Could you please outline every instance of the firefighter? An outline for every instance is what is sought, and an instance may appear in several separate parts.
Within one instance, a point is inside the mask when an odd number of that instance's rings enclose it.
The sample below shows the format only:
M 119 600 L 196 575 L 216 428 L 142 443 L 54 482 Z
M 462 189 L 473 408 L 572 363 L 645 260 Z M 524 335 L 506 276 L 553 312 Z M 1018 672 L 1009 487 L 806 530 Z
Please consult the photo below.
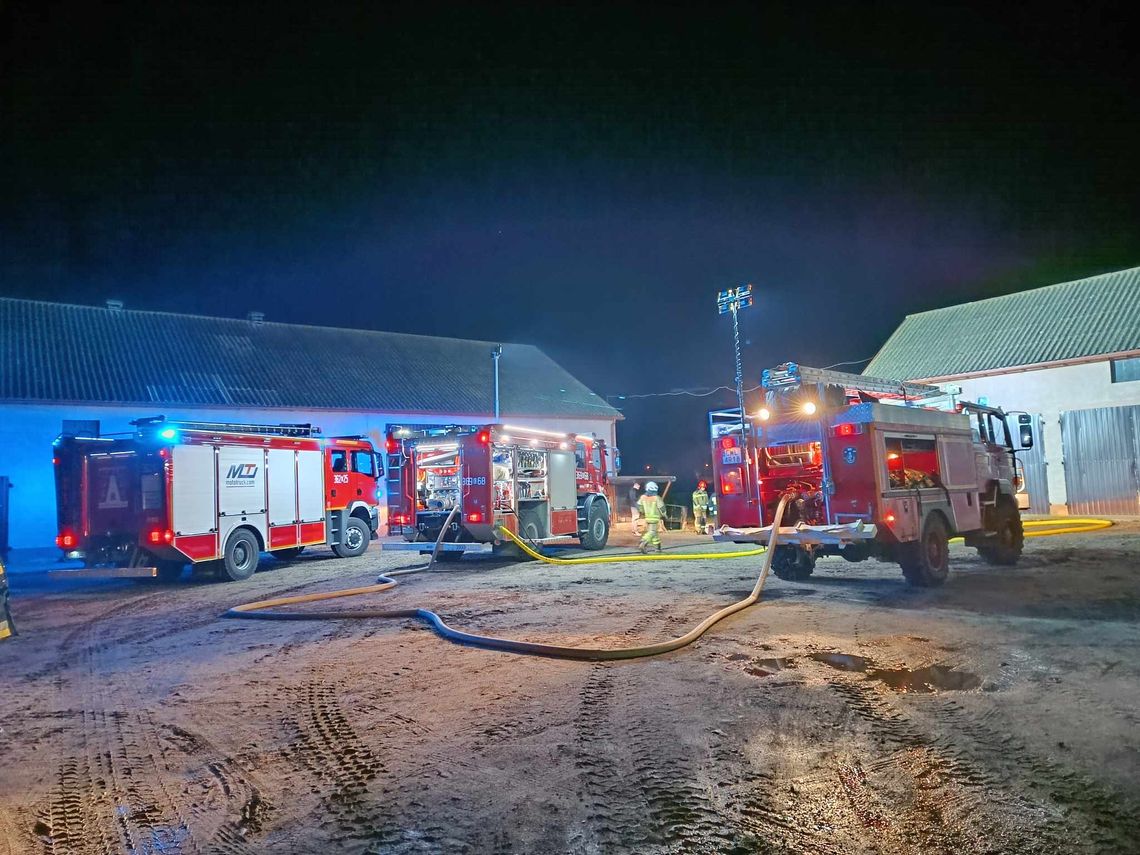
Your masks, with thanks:
M 659 527 L 663 522 L 665 514 L 665 504 L 658 494 L 658 485 L 651 480 L 646 486 L 644 495 L 638 500 L 637 507 L 646 524 L 646 532 L 642 537 L 638 549 L 643 553 L 647 553 L 651 547 L 655 547 L 659 553 L 662 548 Z
M 635 481 L 628 492 L 628 498 L 631 510 L 631 523 L 632 533 L 636 535 L 640 532 L 638 524 L 639 516 L 638 504 L 640 497 L 639 492 L 641 487 L 640 483 Z
M 692 495 L 692 506 L 695 529 L 698 533 L 705 533 L 707 525 L 707 515 L 709 504 L 709 496 L 707 492 L 707 482 L 701 480 Z

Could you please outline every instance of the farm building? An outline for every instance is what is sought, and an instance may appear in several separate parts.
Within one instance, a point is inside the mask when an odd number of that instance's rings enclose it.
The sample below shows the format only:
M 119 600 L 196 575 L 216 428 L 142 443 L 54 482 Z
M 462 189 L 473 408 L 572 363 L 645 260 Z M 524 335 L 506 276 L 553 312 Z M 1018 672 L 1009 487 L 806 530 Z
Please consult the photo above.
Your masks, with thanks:
M 869 375 L 961 386 L 961 397 L 1032 414 L 1039 431 L 1038 447 L 1024 456 L 1032 511 L 1079 514 L 1140 514 L 1140 268 L 1134 268 L 908 316 L 864 370 Z
M 268 322 L 255 313 L 247 319 L 216 318 L 124 309 L 118 302 L 99 307 L 0 298 L 0 476 L 13 484 L 8 496 L 11 547 L 51 547 L 56 534 L 52 443 L 64 428 L 108 434 L 130 432 L 132 419 L 162 414 L 178 420 L 253 423 L 314 423 L 327 435 L 364 435 L 381 447 L 391 424 L 476 424 L 494 420 L 495 369 L 490 342 Z M 618 412 L 533 345 L 504 344 L 499 362 L 500 420 L 531 427 L 594 434 L 613 444 Z

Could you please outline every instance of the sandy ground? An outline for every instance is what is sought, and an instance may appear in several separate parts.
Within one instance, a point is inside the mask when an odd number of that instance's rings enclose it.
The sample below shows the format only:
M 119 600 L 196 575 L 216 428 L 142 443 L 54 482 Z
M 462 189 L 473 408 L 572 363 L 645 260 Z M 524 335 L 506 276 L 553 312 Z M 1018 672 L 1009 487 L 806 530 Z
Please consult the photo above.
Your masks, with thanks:
M 21 636 L 0 646 L 4 678 L 0 699 L 0 839 L 11 853 L 510 852 L 1106 853 L 1140 851 L 1140 525 L 1132 523 L 1101 533 L 1033 539 L 1018 569 L 989 568 L 965 547 L 954 547 L 952 578 L 942 590 L 909 590 L 895 566 L 827 559 L 806 584 L 770 580 L 761 604 L 726 621 L 692 647 L 654 659 L 600 665 L 532 658 L 455 646 L 412 620 L 266 623 L 218 620 L 225 606 L 270 595 L 369 584 L 380 570 L 418 563 L 415 556 L 373 551 L 349 562 L 314 554 L 288 565 L 264 559 L 265 572 L 240 585 L 193 582 L 164 587 L 122 581 L 52 582 L 39 572 L 13 575 L 13 608 Z M 368 605 L 433 607 L 458 627 L 534 640 L 623 645 L 677 635 L 715 608 L 746 595 L 760 564 L 754 559 L 571 567 L 471 560 L 412 578 Z

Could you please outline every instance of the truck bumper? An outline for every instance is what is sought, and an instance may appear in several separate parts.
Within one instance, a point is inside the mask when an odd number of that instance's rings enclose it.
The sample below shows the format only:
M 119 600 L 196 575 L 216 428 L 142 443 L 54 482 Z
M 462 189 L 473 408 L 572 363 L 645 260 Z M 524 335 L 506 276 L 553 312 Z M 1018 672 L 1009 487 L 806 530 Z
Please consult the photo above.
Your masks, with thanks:
M 825 545 L 842 547 L 850 544 L 866 542 L 875 539 L 877 532 L 877 526 L 860 521 L 843 525 L 817 526 L 800 525 L 794 526 L 783 526 L 779 529 L 777 543 L 782 545 L 815 546 Z M 772 530 L 772 526 L 757 528 L 734 528 L 723 525 L 714 535 L 714 540 L 720 542 L 753 542 L 761 544 L 768 543 Z

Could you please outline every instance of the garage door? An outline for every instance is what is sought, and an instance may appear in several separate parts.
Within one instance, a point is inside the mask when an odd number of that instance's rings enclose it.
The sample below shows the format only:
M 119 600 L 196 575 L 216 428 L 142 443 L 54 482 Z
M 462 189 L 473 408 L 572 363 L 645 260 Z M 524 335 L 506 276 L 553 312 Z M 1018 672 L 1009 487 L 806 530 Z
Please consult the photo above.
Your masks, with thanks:
M 1068 509 L 1073 514 L 1110 514 L 1131 515 L 1140 513 L 1140 405 L 1065 412 L 1061 414 L 1062 438 Z

